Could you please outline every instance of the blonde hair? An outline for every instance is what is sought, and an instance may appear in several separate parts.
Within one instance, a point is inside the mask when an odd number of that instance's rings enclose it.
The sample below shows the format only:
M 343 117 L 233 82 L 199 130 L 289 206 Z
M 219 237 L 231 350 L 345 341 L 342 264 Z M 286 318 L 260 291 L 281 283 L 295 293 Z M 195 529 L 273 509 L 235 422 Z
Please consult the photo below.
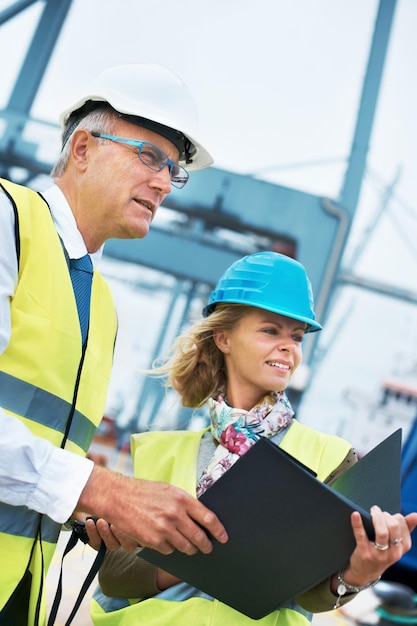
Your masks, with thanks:
M 184 407 L 199 407 L 220 391 L 226 392 L 227 378 L 223 353 L 219 350 L 214 340 L 214 335 L 223 330 L 233 329 L 237 324 L 247 313 L 250 307 L 236 304 L 221 304 L 216 307 L 215 311 L 205 318 L 191 326 L 185 334 L 177 337 L 169 354 L 166 358 L 156 360 L 151 373 L 158 376 L 167 376 L 167 386 L 171 387 L 179 393 Z

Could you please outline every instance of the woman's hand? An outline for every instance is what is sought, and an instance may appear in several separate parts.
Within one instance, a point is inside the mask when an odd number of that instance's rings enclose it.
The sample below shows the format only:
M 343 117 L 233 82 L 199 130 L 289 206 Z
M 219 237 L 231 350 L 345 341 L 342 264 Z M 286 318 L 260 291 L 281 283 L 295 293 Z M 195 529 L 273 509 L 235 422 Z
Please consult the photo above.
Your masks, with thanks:
M 352 513 L 351 519 L 352 527 L 356 542 L 356 547 L 350 558 L 348 566 L 344 569 L 344 580 L 350 585 L 360 587 L 364 586 L 378 579 L 388 568 L 399 560 L 411 547 L 412 543 L 410 534 L 417 526 L 417 512 L 404 516 L 400 514 L 391 515 L 375 505 L 371 509 L 371 514 L 375 535 L 375 541 L 369 540 L 359 511 Z M 332 577 L 331 588 L 336 595 L 338 585 L 337 574 Z

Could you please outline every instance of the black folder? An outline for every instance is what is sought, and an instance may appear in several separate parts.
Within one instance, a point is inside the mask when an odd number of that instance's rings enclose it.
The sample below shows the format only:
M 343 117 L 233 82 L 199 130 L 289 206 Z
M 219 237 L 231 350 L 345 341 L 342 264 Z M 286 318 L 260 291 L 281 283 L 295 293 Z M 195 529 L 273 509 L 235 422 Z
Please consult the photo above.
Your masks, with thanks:
M 169 555 L 163 555 L 149 548 L 142 550 L 139 556 L 162 568 L 253 619 L 260 619 L 339 570 L 347 563 L 355 545 L 350 519 L 351 512 L 356 510 L 361 513 L 369 539 L 374 537 L 369 509 L 374 504 L 391 513 L 400 512 L 401 432 L 400 428 L 378 445 L 354 465 L 330 487 L 320 482 L 311 471 L 268 439 L 262 438 L 201 496 L 200 500 L 216 513 L 228 531 L 229 541 L 225 544 L 214 543 L 214 549 L 209 555 L 197 554 L 191 556 L 175 551 Z

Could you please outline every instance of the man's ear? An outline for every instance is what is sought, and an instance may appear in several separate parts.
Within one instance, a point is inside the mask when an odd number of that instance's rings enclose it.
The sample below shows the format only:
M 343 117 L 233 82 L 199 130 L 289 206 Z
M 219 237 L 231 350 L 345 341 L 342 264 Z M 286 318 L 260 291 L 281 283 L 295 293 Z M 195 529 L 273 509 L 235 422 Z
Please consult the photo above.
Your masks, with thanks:
M 90 133 L 86 130 L 82 129 L 76 129 L 73 134 L 71 140 L 71 153 L 72 159 L 76 167 L 79 168 L 84 169 L 87 163 L 87 159 L 88 149 L 90 147 L 92 140 Z
M 229 339 L 228 335 L 226 331 L 223 330 L 221 331 L 214 332 L 213 339 L 216 345 L 221 352 L 225 354 L 229 353 L 230 349 L 229 343 Z

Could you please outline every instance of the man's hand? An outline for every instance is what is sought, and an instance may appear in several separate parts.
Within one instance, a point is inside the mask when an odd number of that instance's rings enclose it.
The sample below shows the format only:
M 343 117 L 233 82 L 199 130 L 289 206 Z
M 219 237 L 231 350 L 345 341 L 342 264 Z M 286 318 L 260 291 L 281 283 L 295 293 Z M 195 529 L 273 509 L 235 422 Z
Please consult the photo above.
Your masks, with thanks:
M 208 509 L 194 497 L 183 490 L 166 483 L 137 479 L 121 475 L 96 465 L 82 493 L 77 507 L 92 516 L 100 518 L 95 529 L 88 523 L 87 532 L 92 533 L 91 543 L 94 547 L 103 539 L 110 550 L 120 546 L 129 551 L 134 550 L 138 544 L 143 547 L 150 547 L 164 554 L 169 554 L 175 549 L 190 555 L 199 551 L 209 553 L 213 548 L 212 543 L 205 531 L 214 539 L 222 543 L 227 542 L 227 532 L 214 513 Z
M 103 519 L 94 519 L 88 518 L 85 523 L 85 527 L 89 540 L 89 545 L 98 551 L 101 545 L 101 542 L 104 541 L 107 551 L 116 551 L 121 547 L 128 552 L 134 552 L 137 550 L 138 544 L 131 536 L 127 535 Z

